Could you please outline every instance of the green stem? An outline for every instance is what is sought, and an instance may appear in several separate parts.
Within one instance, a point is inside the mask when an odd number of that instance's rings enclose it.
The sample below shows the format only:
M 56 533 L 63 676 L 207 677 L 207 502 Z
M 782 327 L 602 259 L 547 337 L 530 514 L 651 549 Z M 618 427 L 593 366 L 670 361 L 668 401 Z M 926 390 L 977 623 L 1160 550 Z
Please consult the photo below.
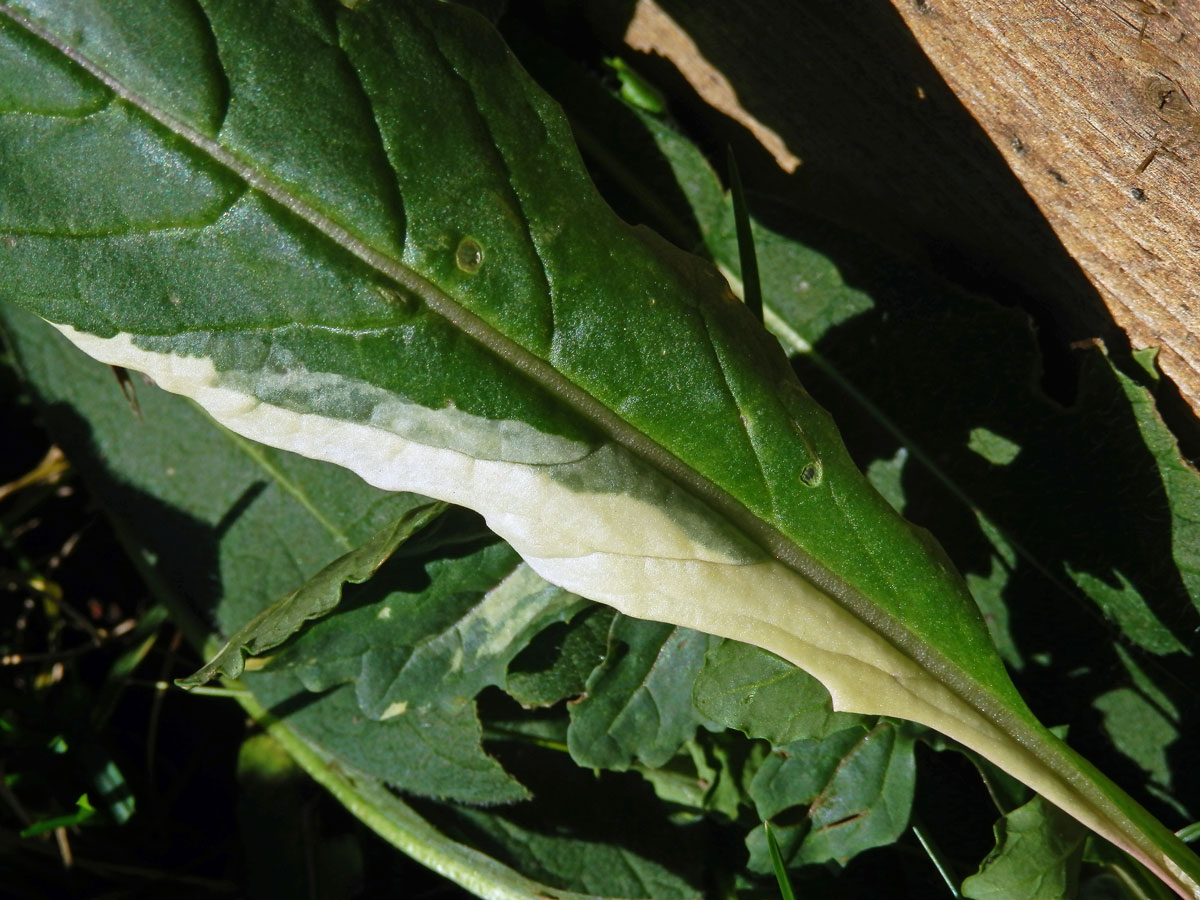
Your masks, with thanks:
M 945 883 L 952 897 L 957 898 L 961 897 L 957 884 L 957 880 L 953 874 L 951 866 L 924 827 L 919 821 L 914 820 L 911 829 L 914 835 L 930 859 Z

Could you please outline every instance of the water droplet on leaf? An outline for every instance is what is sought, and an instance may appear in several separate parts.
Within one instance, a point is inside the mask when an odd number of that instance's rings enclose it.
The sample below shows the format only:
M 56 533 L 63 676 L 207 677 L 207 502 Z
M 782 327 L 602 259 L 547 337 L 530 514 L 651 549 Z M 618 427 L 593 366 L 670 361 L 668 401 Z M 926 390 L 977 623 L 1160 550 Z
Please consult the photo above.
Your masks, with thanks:
M 455 257 L 457 266 L 461 270 L 468 273 L 475 273 L 481 267 L 483 260 L 483 251 L 479 244 L 470 238 L 465 238 L 459 243 Z

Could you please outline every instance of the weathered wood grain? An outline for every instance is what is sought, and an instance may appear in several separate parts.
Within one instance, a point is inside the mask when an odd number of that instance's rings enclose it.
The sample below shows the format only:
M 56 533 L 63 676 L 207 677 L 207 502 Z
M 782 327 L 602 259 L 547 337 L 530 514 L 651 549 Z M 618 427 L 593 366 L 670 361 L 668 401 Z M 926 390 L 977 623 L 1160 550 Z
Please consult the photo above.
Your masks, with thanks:
M 985 130 L 1137 347 L 1161 346 L 1160 363 L 1196 412 L 1200 413 L 1200 161 L 1200 4 L 1185 0 L 891 0 L 950 87 Z

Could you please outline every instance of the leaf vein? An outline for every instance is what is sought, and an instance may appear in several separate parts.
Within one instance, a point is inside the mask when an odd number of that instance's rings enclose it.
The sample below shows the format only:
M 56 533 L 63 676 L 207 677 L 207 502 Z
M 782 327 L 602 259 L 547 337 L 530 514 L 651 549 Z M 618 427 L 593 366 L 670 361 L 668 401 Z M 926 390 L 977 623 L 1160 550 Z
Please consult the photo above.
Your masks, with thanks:
M 556 333 L 555 314 L 555 293 L 552 287 L 552 282 L 535 230 L 526 210 L 522 196 L 514 184 L 513 171 L 505 154 L 500 150 L 501 144 L 496 135 L 471 80 L 462 75 L 448 57 L 443 54 L 442 58 L 446 64 L 446 69 L 462 86 L 469 97 L 482 127 L 487 132 L 489 149 L 495 150 L 491 154 L 494 163 L 505 173 L 504 182 L 508 191 L 513 210 L 519 215 L 523 233 L 538 264 L 538 271 L 550 318 L 548 340 L 542 352 L 548 355 Z M 435 34 L 429 34 L 436 45 L 439 37 Z
M 180 224 L 169 224 L 158 226 L 133 226 L 122 228 L 71 231 L 55 229 L 48 230 L 36 229 L 6 229 L 0 232 L 0 237 L 27 238 L 51 238 L 71 240 L 83 240 L 134 237 L 143 237 L 176 233 L 183 235 L 195 231 L 201 231 L 216 226 L 222 218 L 229 214 L 248 191 L 247 185 L 241 183 L 235 192 L 231 193 L 223 205 L 207 213 L 204 218 Z
M 220 110 L 215 122 L 214 134 L 219 134 L 223 128 L 228 115 L 231 93 L 228 76 L 224 64 L 220 62 L 220 46 L 215 29 L 207 11 L 199 0 L 192 0 L 192 5 L 196 13 L 204 23 L 205 32 L 212 44 L 211 50 L 214 58 L 218 60 L 218 64 L 215 68 L 215 73 L 218 77 L 221 88 L 220 99 Z
M 381 156 L 385 163 L 382 167 L 387 171 L 387 196 L 379 199 L 383 202 L 396 218 L 398 246 L 404 246 L 406 240 L 407 224 L 400 176 L 392 162 L 387 146 L 383 124 L 353 56 L 345 45 L 340 18 L 337 25 L 338 31 L 338 41 L 334 46 L 344 60 L 348 70 L 354 75 L 354 82 L 369 113 L 374 130 L 373 137 L 378 146 Z
M 742 405 L 730 380 L 723 355 L 718 351 L 712 337 L 709 323 L 707 317 L 702 317 L 709 345 L 713 352 L 723 383 L 731 401 L 740 414 L 742 427 L 739 431 L 745 438 L 762 484 L 770 501 L 772 514 L 776 520 L 780 517 L 779 506 L 773 481 L 769 478 L 747 418 L 747 411 Z

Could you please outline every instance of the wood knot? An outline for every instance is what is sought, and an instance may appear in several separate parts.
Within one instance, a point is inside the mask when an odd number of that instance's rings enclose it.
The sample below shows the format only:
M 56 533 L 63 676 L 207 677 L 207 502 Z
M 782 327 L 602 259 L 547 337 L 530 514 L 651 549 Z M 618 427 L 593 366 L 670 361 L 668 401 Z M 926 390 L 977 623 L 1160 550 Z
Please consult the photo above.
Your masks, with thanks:
M 1160 72 L 1156 72 L 1145 79 L 1142 86 L 1142 95 L 1147 103 L 1157 115 L 1165 121 L 1175 124 L 1186 124 L 1192 128 L 1200 121 L 1200 117 L 1195 110 L 1187 93 L 1181 85 L 1173 79 Z

